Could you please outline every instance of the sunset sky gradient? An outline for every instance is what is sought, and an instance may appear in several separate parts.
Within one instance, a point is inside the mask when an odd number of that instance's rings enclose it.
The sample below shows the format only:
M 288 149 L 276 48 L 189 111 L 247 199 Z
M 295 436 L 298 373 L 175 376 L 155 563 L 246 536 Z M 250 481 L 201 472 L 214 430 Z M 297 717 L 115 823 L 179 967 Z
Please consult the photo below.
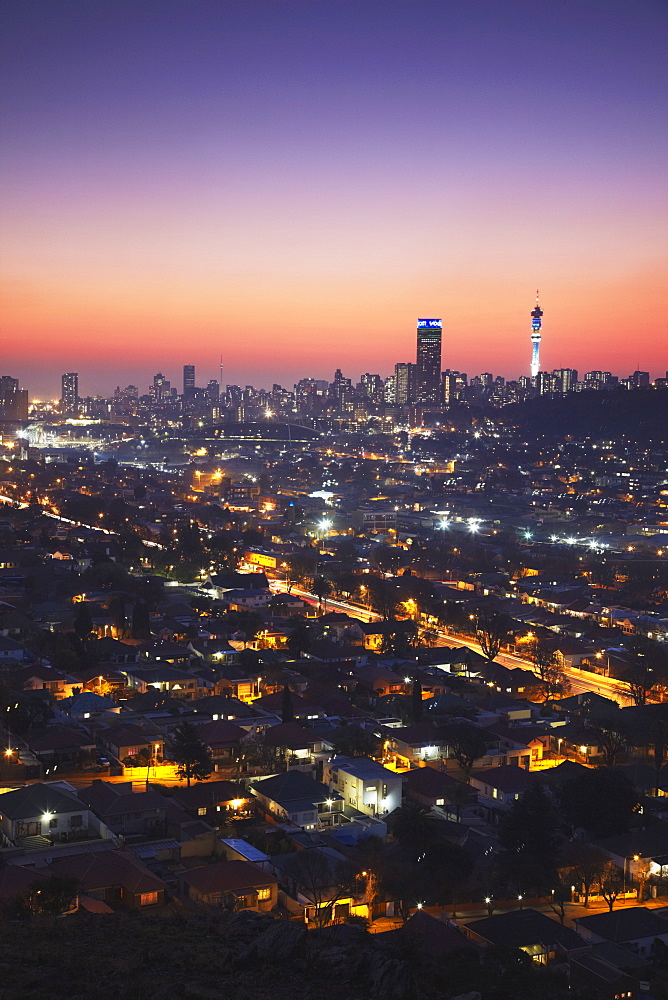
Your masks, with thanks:
M 216 376 L 222 351 L 226 383 L 288 386 L 304 375 L 330 378 L 337 365 L 356 380 L 362 371 L 389 373 L 396 361 L 414 360 L 416 317 L 443 317 L 443 365 L 473 373 L 529 374 L 531 307 L 538 286 L 544 313 L 542 367 L 603 368 L 625 375 L 638 367 L 658 376 L 668 368 L 666 276 L 666 139 L 668 6 L 661 0 L 138 0 L 4 0 L 0 12 L 2 121 L 2 372 L 18 375 L 33 394 L 59 395 L 60 372 L 79 370 L 81 394 L 110 393 L 119 383 L 146 386 L 157 370 L 179 383 L 183 363 L 196 363 L 199 385 Z

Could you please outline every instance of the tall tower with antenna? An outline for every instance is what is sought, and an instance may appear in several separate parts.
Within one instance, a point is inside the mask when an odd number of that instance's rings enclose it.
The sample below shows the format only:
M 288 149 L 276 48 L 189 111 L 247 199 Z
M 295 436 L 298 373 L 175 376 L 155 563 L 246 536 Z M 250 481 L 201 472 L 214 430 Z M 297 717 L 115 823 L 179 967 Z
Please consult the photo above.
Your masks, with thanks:
M 532 344 L 531 367 L 531 377 L 535 378 L 538 374 L 540 370 L 540 355 L 541 331 L 543 311 L 539 305 L 539 293 L 537 289 L 536 296 L 536 303 L 534 308 L 531 313 L 532 321 L 532 329 L 531 340 Z

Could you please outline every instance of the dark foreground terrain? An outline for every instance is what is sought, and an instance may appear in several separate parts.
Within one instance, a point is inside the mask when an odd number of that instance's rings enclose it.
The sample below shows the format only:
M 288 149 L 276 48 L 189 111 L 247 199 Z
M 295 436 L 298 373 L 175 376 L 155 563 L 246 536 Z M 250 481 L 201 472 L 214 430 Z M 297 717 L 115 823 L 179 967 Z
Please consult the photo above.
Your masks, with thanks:
M 510 950 L 479 954 L 471 949 L 440 956 L 430 955 L 419 938 L 396 931 L 388 935 L 370 935 L 361 927 L 342 925 L 308 933 L 300 923 L 278 921 L 255 914 L 149 917 L 130 913 L 96 917 L 84 915 L 23 921 L 2 920 L 0 939 L 0 997 L 4 1000 L 53 1000 L 60 997 L 70 1000 L 323 1000 L 438 1000 L 473 993 L 472 1000 L 531 1000 L 535 998 L 564 998 L 568 995 L 563 978 L 533 964 L 524 953 Z

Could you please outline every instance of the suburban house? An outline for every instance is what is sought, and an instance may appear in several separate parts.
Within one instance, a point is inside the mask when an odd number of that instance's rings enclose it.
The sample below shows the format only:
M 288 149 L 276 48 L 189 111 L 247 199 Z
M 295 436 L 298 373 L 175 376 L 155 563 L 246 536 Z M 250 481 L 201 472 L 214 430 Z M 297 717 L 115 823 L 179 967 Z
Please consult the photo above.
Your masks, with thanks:
M 96 748 L 95 740 L 85 730 L 59 724 L 54 724 L 37 731 L 29 731 L 22 737 L 32 753 L 39 761 L 46 773 L 57 765 L 67 765 L 77 768 L 94 763 Z
M 331 791 L 324 785 L 298 770 L 292 770 L 265 778 L 256 778 L 249 785 L 257 799 L 259 809 L 270 822 L 289 822 L 305 830 L 316 830 L 337 826 L 341 821 L 343 810 L 343 797 L 337 792 Z
M 448 751 L 447 741 L 440 733 L 438 727 L 428 720 L 411 726 L 392 728 L 388 728 L 384 731 L 385 747 L 387 754 L 396 758 L 396 763 L 400 766 L 408 768 L 414 766 L 420 766 L 424 761 L 437 760 L 447 757 Z
M 100 739 L 104 746 L 109 749 L 116 758 L 122 762 L 129 758 L 141 758 L 147 762 L 151 760 L 162 760 L 164 753 L 164 738 L 159 734 L 150 734 L 140 727 L 131 723 L 111 727 L 100 732 Z
M 54 858 L 49 866 L 49 874 L 75 878 L 79 884 L 79 891 L 95 899 L 101 900 L 110 905 L 140 909 L 159 906 L 165 904 L 167 887 L 165 882 L 147 868 L 130 852 L 113 850 Z
M 307 924 L 317 924 L 321 921 L 342 922 L 350 915 L 370 916 L 372 911 L 366 900 L 366 883 L 364 877 L 357 876 L 354 869 L 346 857 L 331 847 L 309 847 L 309 849 L 273 856 L 270 863 L 278 878 L 280 887 L 279 901 L 294 917 L 301 916 Z M 388 904 L 382 903 L 378 915 L 384 915 Z
M 478 801 L 485 809 L 485 818 L 492 823 L 498 823 L 503 813 L 509 809 L 521 796 L 526 790 L 535 784 L 536 776 L 523 768 L 513 765 L 502 765 L 473 774 L 470 779 L 470 784 L 478 793 Z
M 429 808 L 438 807 L 450 812 L 450 806 L 454 807 L 455 811 L 460 811 L 464 806 L 478 801 L 475 791 L 468 785 L 445 772 L 430 766 L 413 769 L 403 774 L 405 791 L 407 799 Z
M 198 695 L 197 689 L 198 685 L 197 680 L 190 671 L 181 666 L 174 666 L 166 662 L 153 665 L 124 665 L 118 669 L 127 677 L 128 686 L 144 694 L 151 689 L 164 693 L 169 693 L 172 697 L 184 700 L 194 700 Z
M 216 771 L 229 768 L 233 762 L 240 747 L 242 739 L 247 735 L 246 731 L 236 724 L 220 719 L 216 721 L 206 722 L 197 725 L 197 735 L 210 749 L 213 755 L 214 767 Z
M 78 795 L 105 825 L 110 830 L 115 834 L 123 837 L 137 835 L 152 837 L 164 835 L 166 826 L 167 800 L 157 791 L 132 792 L 132 782 L 112 783 L 97 778 L 88 786 L 79 790 Z
M 601 913 L 575 918 L 574 923 L 577 931 L 585 941 L 593 943 L 612 942 L 621 946 L 642 957 L 653 957 L 657 952 L 657 943 L 668 946 L 668 917 L 665 909 L 657 910 L 639 906 L 619 910 L 609 913 Z
M 244 860 L 224 860 L 187 871 L 180 876 L 185 890 L 191 900 L 208 905 L 227 907 L 232 910 L 252 910 L 256 912 L 270 912 L 278 903 L 278 878 L 257 865 Z
M 368 757 L 354 757 L 336 756 L 325 764 L 324 780 L 331 790 L 338 792 L 343 798 L 345 805 L 372 816 L 384 815 L 401 806 L 403 776 L 386 768 Z
M 541 912 L 529 908 L 521 910 L 514 910 L 465 923 L 461 926 L 468 938 L 487 947 L 492 946 L 519 949 L 527 953 L 535 961 L 542 964 L 565 958 L 573 953 L 586 948 L 586 944 L 578 933 L 562 925 Z
M 6 846 L 14 846 L 30 838 L 42 838 L 52 843 L 86 838 L 91 834 L 95 836 L 99 834 L 99 824 L 92 821 L 87 805 L 71 790 L 59 783 L 34 783 L 0 795 L 0 829 Z
M 191 815 L 196 816 L 215 826 L 219 826 L 230 819 L 245 819 L 251 817 L 255 810 L 255 797 L 247 791 L 243 785 L 232 781 L 219 780 L 196 783 L 189 788 L 176 786 L 170 790 L 170 797 Z

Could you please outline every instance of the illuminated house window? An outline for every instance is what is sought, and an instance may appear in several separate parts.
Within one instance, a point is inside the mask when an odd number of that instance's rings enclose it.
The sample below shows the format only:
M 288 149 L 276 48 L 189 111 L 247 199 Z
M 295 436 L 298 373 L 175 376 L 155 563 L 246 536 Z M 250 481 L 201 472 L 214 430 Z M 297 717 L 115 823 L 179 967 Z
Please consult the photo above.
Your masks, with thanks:
M 154 905 L 158 903 L 158 891 L 152 892 L 142 893 L 140 896 L 140 906 Z
M 207 808 L 205 807 L 199 807 L 197 811 L 199 816 L 205 816 L 207 812 Z
M 271 898 L 271 889 L 268 887 L 264 888 L 259 888 L 257 891 L 257 897 L 258 901 L 267 900 Z

